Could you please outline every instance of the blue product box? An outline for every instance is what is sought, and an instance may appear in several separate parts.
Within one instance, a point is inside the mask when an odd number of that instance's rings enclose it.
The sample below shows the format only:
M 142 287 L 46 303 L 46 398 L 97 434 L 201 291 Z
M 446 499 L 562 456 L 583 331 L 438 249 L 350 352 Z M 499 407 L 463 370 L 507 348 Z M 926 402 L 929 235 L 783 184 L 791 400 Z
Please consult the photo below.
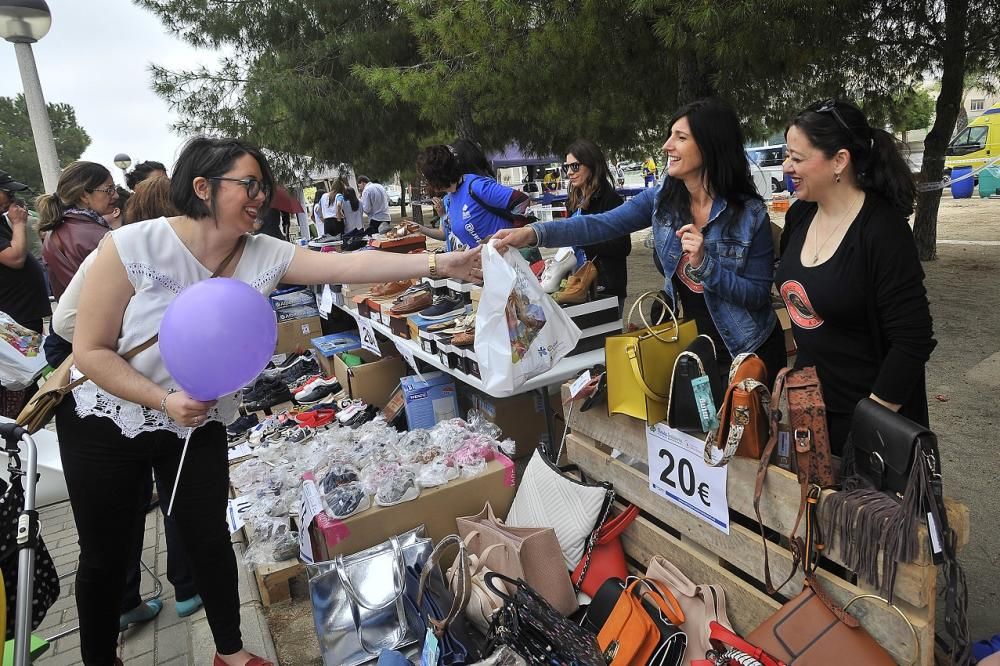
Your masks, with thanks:
M 315 355 L 319 364 L 325 375 L 331 375 L 335 374 L 333 359 L 341 352 L 356 350 L 362 347 L 358 332 L 345 331 L 311 339 L 311 343 L 316 353 Z
M 401 378 L 401 385 L 404 397 L 408 428 L 412 430 L 422 428 L 430 428 L 441 421 L 457 417 L 459 413 L 456 388 L 453 378 L 442 372 L 423 373 L 424 381 L 415 375 Z

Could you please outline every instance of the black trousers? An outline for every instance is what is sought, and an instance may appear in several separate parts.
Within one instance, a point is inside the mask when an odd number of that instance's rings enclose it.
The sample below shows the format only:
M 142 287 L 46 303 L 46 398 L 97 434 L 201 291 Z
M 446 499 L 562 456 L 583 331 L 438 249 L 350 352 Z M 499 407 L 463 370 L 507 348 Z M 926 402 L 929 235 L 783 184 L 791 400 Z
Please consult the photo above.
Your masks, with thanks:
M 338 236 L 342 234 L 344 230 L 344 221 L 334 218 L 324 218 L 324 234 L 332 236 Z
M 369 219 L 369 222 L 367 230 L 367 235 L 373 235 L 377 233 L 379 228 L 383 223 L 388 223 L 392 220 L 379 220 Z
M 174 588 L 176 601 L 182 601 L 193 598 L 197 593 L 192 570 L 183 547 L 174 518 L 166 515 L 172 486 L 166 486 L 157 476 L 156 486 L 159 497 L 159 506 L 164 515 L 164 528 L 167 551 L 167 562 L 166 577 Z M 142 538 L 135 542 L 126 577 L 126 581 L 120 611 L 123 614 L 139 606 L 143 601 L 140 593 L 142 572 L 141 563 L 143 547 Z M 143 533 L 145 529 L 145 518 L 153 486 L 153 479 L 151 474 L 144 493 L 145 500 L 140 511 L 138 532 Z
M 114 663 L 118 633 L 118 620 L 128 565 L 137 542 L 143 538 L 142 523 L 136 516 L 147 507 L 147 481 L 152 470 L 172 489 L 184 441 L 169 431 L 145 432 L 131 439 L 124 437 L 112 420 L 97 416 L 78 417 L 72 396 L 68 396 L 57 409 L 56 420 L 62 463 L 78 533 L 80 554 L 75 591 L 80 622 L 82 662 L 88 666 L 108 666 Z M 197 590 L 201 594 L 218 653 L 229 654 L 242 649 L 236 562 L 225 517 L 228 499 L 228 466 L 227 443 L 224 426 L 214 421 L 193 431 L 181 477 L 173 513 L 183 545 L 193 569 Z

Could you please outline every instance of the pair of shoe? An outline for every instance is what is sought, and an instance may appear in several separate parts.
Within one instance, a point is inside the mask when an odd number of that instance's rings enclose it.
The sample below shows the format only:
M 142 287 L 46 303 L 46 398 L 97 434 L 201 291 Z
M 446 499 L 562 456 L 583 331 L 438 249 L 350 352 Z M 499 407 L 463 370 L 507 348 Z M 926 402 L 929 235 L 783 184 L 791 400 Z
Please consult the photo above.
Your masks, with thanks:
M 586 261 L 577 271 L 566 280 L 565 287 L 553 296 L 554 300 L 561 305 L 579 304 L 584 303 L 593 298 L 596 292 L 596 281 L 598 273 L 596 268 L 592 261 Z
M 455 346 L 469 346 L 474 344 L 475 340 L 475 328 L 472 327 L 454 335 L 451 339 L 451 344 Z
M 282 403 L 291 401 L 292 395 L 286 384 L 279 381 L 262 378 L 250 391 L 244 393 L 243 403 L 247 412 L 260 411 Z
M 375 286 L 370 290 L 370 295 L 374 298 L 385 298 L 396 295 L 401 293 L 413 285 L 412 280 L 402 280 L 383 283 Z
M 162 599 L 154 598 L 141 603 L 138 607 L 120 615 L 119 622 L 120 631 L 124 631 L 132 625 L 144 623 L 153 620 L 161 611 L 163 606 Z M 188 617 L 204 606 L 200 595 L 196 595 L 188 599 L 177 601 L 175 605 L 178 617 Z
M 234 441 L 244 438 L 250 429 L 259 424 L 259 418 L 256 413 L 248 413 L 240 417 L 226 428 L 228 439 Z
M 577 259 L 572 248 L 560 248 L 553 257 L 545 260 L 545 266 L 539 279 L 543 290 L 550 294 L 557 292 L 560 287 L 562 280 L 571 275 L 576 267 Z
M 431 286 L 425 283 L 411 287 L 402 292 L 395 300 L 389 314 L 402 315 L 416 313 L 428 308 L 433 304 L 433 290 Z
M 302 426 L 309 427 L 313 429 L 317 429 L 325 427 L 331 424 L 335 417 L 336 413 L 335 409 L 325 408 L 305 411 L 300 413 L 295 416 L 296 421 Z
M 313 404 L 341 391 L 341 385 L 335 376 L 326 377 L 318 376 L 308 381 L 299 388 L 293 395 L 295 401 L 300 404 Z
M 271 370 L 266 371 L 262 374 L 262 378 L 266 378 L 282 382 L 287 385 L 293 384 L 302 377 L 315 374 L 319 372 L 319 368 L 318 364 L 311 354 L 307 352 L 299 355 L 284 365 Z
M 465 312 L 466 304 L 464 300 L 461 296 L 438 296 L 434 300 L 431 306 L 420 311 L 419 316 L 428 320 L 443 320 L 450 319 Z

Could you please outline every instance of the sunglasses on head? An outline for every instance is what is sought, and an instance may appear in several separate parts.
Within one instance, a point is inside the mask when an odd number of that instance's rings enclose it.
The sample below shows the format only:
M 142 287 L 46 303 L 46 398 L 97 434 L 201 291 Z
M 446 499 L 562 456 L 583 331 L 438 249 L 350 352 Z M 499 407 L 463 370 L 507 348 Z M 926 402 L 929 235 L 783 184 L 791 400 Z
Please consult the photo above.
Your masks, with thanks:
M 809 109 L 816 113 L 827 113 L 832 114 L 836 121 L 846 130 L 850 133 L 852 132 L 851 128 L 845 121 L 836 108 L 837 103 L 835 99 L 831 98 L 815 104 Z
M 577 161 L 572 163 L 566 163 L 562 165 L 563 169 L 568 172 L 577 173 L 583 165 Z

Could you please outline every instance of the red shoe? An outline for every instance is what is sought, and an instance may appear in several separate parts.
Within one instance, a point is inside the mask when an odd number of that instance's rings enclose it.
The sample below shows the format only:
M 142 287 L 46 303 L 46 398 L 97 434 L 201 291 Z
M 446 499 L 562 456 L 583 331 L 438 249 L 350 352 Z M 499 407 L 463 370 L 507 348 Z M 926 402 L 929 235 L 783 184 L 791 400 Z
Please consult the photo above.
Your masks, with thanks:
M 275 666 L 274 663 L 261 657 L 252 654 L 252 658 L 246 662 L 244 666 Z M 212 664 L 215 666 L 228 666 L 217 653 Z
M 310 427 L 316 429 L 323 427 L 331 423 L 336 413 L 334 409 L 318 409 L 300 413 L 295 416 L 295 420 L 301 425 Z

